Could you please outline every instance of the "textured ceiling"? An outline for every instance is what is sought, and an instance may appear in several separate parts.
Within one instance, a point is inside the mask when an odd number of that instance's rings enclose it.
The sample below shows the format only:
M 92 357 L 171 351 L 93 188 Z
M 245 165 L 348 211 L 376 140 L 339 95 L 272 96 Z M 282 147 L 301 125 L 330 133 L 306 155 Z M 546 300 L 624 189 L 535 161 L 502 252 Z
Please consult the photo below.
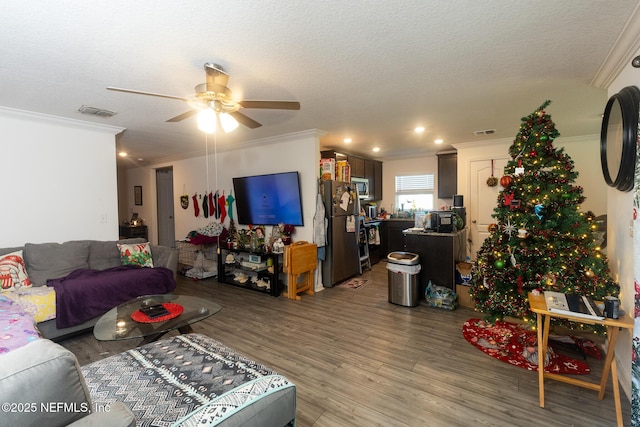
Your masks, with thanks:
M 448 144 L 514 137 L 521 120 L 547 99 L 553 100 L 548 110 L 563 136 L 598 134 L 607 90 L 592 83 L 624 31 L 629 31 L 629 19 L 636 11 L 638 0 L 548 0 L 517 2 L 509 0 L 461 1 L 416 0 L 387 2 L 303 1 L 231 1 L 197 0 L 181 2 L 161 0 L 91 2 L 4 0 L 0 17 L 0 106 L 124 127 L 128 129 L 118 139 L 118 148 L 128 151 L 132 159 L 143 158 L 144 164 L 203 153 L 204 134 L 197 130 L 195 117 L 173 124 L 164 121 L 188 110 L 190 105 L 181 101 L 106 91 L 107 85 L 191 98 L 195 85 L 204 82 L 203 63 L 212 62 L 222 65 L 230 75 L 229 84 L 235 99 L 300 101 L 301 111 L 244 109 L 243 113 L 264 125 L 254 130 L 244 128 L 216 137 L 219 149 L 247 144 L 254 140 L 316 128 L 328 132 L 321 141 L 324 147 L 343 148 L 342 138 L 352 137 L 349 150 L 384 158 L 420 155 L 446 150 Z M 82 104 L 118 112 L 110 118 L 81 115 L 77 110 Z M 473 130 L 496 129 L 495 135 L 476 137 Z M 418 125 L 426 126 L 426 132 L 418 137 L 411 130 Z M 431 141 L 443 138 L 446 144 L 438 146 Z M 369 151 L 375 146 L 382 148 L 376 155 Z

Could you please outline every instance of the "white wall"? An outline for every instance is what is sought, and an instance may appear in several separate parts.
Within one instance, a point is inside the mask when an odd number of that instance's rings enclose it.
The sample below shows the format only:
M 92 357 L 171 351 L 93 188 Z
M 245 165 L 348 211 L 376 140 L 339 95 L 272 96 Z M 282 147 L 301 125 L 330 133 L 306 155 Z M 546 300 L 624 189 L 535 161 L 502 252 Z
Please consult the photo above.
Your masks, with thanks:
M 388 212 L 392 213 L 399 209 L 399 206 L 394 206 L 395 200 L 395 176 L 409 175 L 428 174 L 433 173 L 435 176 L 435 189 L 434 194 L 437 194 L 438 177 L 437 176 L 438 167 L 437 162 L 437 157 L 434 155 L 414 158 L 387 160 L 383 161 L 383 198 L 379 206 L 385 208 Z M 434 208 L 438 210 L 441 205 L 446 204 L 450 205 L 453 199 L 436 199 L 434 202 Z
M 606 197 L 607 193 L 607 187 L 601 177 L 600 168 L 599 145 L 599 134 L 589 136 L 566 138 L 561 137 L 554 140 L 554 146 L 558 148 L 563 147 L 575 164 L 575 170 L 580 172 L 575 184 L 583 187 L 586 199 L 582 206 L 584 211 L 593 211 L 597 216 L 607 213 Z M 474 160 L 492 158 L 509 158 L 508 150 L 514 139 L 490 140 L 489 141 L 464 143 L 454 145 L 458 151 L 457 183 L 458 193 L 465 196 L 464 201 L 468 200 L 470 182 L 467 171 L 470 161 Z M 391 211 L 395 193 L 395 176 L 402 175 L 434 173 L 436 179 L 435 183 L 436 189 L 438 184 L 437 167 L 437 156 L 424 156 L 424 157 L 394 160 L 385 160 L 383 164 L 383 199 L 380 206 Z M 437 199 L 434 207 L 439 208 L 443 205 L 452 205 L 452 199 Z M 502 175 L 502 171 L 495 170 L 495 174 L 499 179 Z
M 173 170 L 174 190 L 174 205 L 176 240 L 183 240 L 190 231 L 206 226 L 209 222 L 216 221 L 213 217 L 204 218 L 201 208 L 200 217 L 195 218 L 191 197 L 195 193 L 204 193 L 209 190 L 224 190 L 227 195 L 233 187 L 232 178 L 236 177 L 281 172 L 296 171 L 300 172 L 300 177 L 305 226 L 295 228 L 294 241 L 313 241 L 313 217 L 315 213 L 320 154 L 319 141 L 322 131 L 312 130 L 251 142 L 242 149 L 221 152 L 214 150 L 214 141 L 212 136 L 208 136 L 208 145 L 209 185 L 207 185 L 207 159 L 205 155 L 205 134 L 203 134 L 203 156 L 163 163 L 147 167 L 121 170 L 119 188 L 121 195 L 120 220 L 129 220 L 131 210 L 137 211 L 149 227 L 149 237 L 152 242 L 157 242 L 157 221 L 155 187 L 155 169 L 171 166 Z M 143 185 L 143 206 L 134 206 L 133 189 L 135 185 Z M 180 196 L 185 193 L 189 195 L 190 205 L 185 211 L 180 205 Z M 214 153 L 217 151 L 217 162 Z M 228 227 L 228 219 L 224 222 Z M 237 226 L 237 216 L 234 211 Z
M 633 199 L 636 188 L 629 192 L 621 192 L 609 186 L 607 191 L 608 209 L 608 252 L 609 262 L 613 277 L 621 284 L 621 306 L 624 311 L 633 315 L 635 294 L 634 283 L 634 261 L 638 256 L 638 248 L 634 248 L 633 239 L 630 233 L 634 212 Z M 616 351 L 621 385 L 627 396 L 631 396 L 632 333 L 624 329 L 619 336 Z M 635 55 L 631 55 L 626 65 L 608 88 L 608 96 L 613 95 L 626 86 L 640 86 L 640 71 L 630 65 L 631 58 L 640 54 L 639 50 Z
M 554 140 L 554 147 L 564 149 L 574 162 L 574 169 L 580 174 L 574 184 L 583 187 L 583 194 L 586 200 L 582 205 L 582 211 L 593 211 L 596 216 L 607 213 L 607 187 L 602 178 L 600 170 L 599 141 L 599 134 L 577 137 L 560 137 Z M 470 178 L 468 174 L 468 168 L 471 161 L 494 158 L 510 158 L 508 151 L 514 139 L 502 139 L 480 142 L 464 143 L 455 145 L 458 151 L 458 193 L 463 195 L 467 201 L 470 189 Z M 502 170 L 495 170 L 495 176 L 499 178 L 503 175 Z
M 395 176 L 419 174 L 428 174 L 430 173 L 437 174 L 437 160 L 435 156 L 430 156 L 426 157 L 392 160 L 385 160 L 383 163 L 383 198 L 379 203 L 379 207 L 384 209 L 390 213 L 395 213 L 401 206 L 395 206 Z
M 115 135 L 124 129 L 79 121 L 66 119 L 0 107 L 0 126 L 2 133 L 0 151 L 4 160 L 0 169 L 0 178 L 5 186 L 3 207 L 0 211 L 0 222 L 2 229 L 0 236 L 0 247 L 21 246 L 25 243 L 58 242 L 81 239 L 112 240 L 118 238 L 118 226 Z

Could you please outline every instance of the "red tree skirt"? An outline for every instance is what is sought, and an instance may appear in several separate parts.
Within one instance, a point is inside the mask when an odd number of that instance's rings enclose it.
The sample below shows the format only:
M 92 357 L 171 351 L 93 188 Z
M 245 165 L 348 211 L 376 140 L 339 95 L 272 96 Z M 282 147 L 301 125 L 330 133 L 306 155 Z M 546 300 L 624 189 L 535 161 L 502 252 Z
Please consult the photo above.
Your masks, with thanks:
M 533 371 L 538 371 L 537 336 L 535 331 L 526 330 L 513 323 L 501 321 L 492 324 L 480 319 L 470 319 L 464 323 L 462 330 L 464 338 L 483 352 L 501 361 Z M 587 374 L 591 372 L 587 363 L 583 362 L 555 353 L 552 348 L 548 347 L 545 366 L 545 372 L 549 372 L 565 374 Z

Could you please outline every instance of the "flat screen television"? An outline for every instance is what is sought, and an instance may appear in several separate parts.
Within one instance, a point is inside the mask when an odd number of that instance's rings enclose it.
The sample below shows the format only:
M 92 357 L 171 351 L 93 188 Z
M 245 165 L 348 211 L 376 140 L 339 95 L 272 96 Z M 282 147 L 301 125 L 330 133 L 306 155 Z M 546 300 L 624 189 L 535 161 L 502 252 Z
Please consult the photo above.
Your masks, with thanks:
M 302 226 L 303 222 L 302 200 L 299 182 L 299 172 L 289 172 L 233 178 L 238 223 L 245 225 L 276 225 L 281 223 Z

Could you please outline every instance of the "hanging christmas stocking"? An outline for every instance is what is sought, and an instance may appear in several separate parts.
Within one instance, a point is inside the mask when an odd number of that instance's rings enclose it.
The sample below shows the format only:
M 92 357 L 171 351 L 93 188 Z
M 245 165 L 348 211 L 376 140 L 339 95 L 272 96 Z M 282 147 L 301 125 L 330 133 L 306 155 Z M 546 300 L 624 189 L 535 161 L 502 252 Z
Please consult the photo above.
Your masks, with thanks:
M 215 218 L 219 218 L 220 216 L 220 212 L 218 204 L 218 198 L 219 194 L 217 190 L 214 196 L 215 217 Z
M 197 199 L 197 193 L 195 193 L 192 197 L 194 209 L 194 213 L 195 217 L 198 217 L 200 213 L 200 211 Z
M 202 204 L 204 216 L 206 218 L 208 218 L 209 214 L 209 210 L 208 197 L 206 193 L 205 193 Z
M 229 216 L 232 221 L 233 219 L 233 210 L 232 203 L 233 203 L 235 199 L 232 194 L 231 191 L 228 197 L 227 195 L 226 202 L 227 202 L 226 205 L 228 206 L 227 211 Z
M 215 203 L 213 195 L 210 191 L 209 193 L 209 211 L 211 216 L 213 216 L 215 212 L 215 208 L 214 203 Z
M 225 205 L 226 201 L 225 199 L 224 191 L 224 189 L 222 194 L 218 199 L 218 208 L 220 212 L 220 222 L 223 224 L 227 214 Z

